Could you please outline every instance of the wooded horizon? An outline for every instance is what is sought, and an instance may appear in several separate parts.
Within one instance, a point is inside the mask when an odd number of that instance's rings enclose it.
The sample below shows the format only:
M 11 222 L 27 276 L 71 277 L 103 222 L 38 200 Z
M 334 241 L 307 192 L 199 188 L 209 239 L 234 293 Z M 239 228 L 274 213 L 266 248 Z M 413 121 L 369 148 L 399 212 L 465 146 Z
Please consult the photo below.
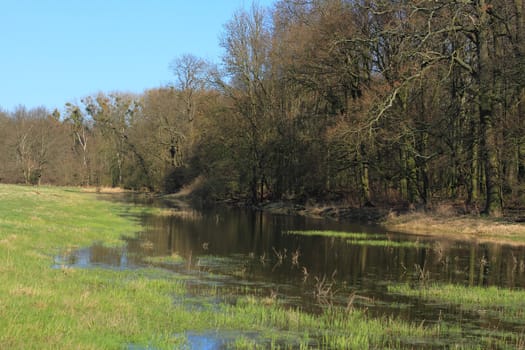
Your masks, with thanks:
M 338 201 L 358 206 L 406 204 L 423 205 L 445 201 L 463 202 L 471 210 L 479 210 L 491 216 L 501 216 L 504 208 L 524 206 L 525 194 L 525 0 L 464 0 L 420 1 L 280 0 L 270 10 L 253 5 L 249 11 L 239 10 L 225 25 L 220 41 L 225 53 L 220 65 L 213 65 L 189 53 L 176 58 L 169 64 L 175 78 L 172 85 L 148 90 L 141 94 L 101 93 L 83 98 L 79 104 L 66 103 L 63 112 L 21 106 L 12 111 L 0 111 L 0 182 L 34 184 L 112 186 L 172 193 L 193 182 L 196 195 L 209 200 L 236 199 L 256 204 L 267 200 Z

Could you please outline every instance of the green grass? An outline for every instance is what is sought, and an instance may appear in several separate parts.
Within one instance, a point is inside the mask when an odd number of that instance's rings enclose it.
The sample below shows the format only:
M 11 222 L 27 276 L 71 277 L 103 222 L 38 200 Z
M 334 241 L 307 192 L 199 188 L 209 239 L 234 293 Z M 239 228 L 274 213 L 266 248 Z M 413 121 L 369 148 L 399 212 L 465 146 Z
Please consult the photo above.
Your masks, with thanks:
M 147 256 L 143 258 L 144 261 L 148 263 L 155 264 L 173 264 L 177 265 L 179 264 L 183 264 L 186 260 L 178 254 L 174 253 L 174 254 L 167 256 Z
M 120 272 L 98 269 L 52 269 L 53 257 L 58 251 L 89 245 L 99 240 L 109 245 L 122 245 L 121 237 L 134 234 L 141 229 L 137 220 L 132 220 L 128 215 L 147 211 L 148 209 L 95 200 L 95 195 L 82 193 L 75 189 L 62 189 L 42 187 L 37 190 L 30 187 L 0 185 L 0 290 L 0 348 L 25 349 L 79 348 L 84 349 L 119 348 L 128 343 L 146 344 L 152 342 L 159 344 L 172 343 L 171 334 L 172 313 L 165 311 L 172 308 L 172 295 L 185 292 L 183 283 L 161 271 L 147 270 L 131 272 Z
M 407 284 L 401 284 L 388 286 L 388 291 L 392 293 L 432 300 L 444 303 L 457 305 L 464 310 L 486 314 L 499 319 L 512 322 L 519 322 L 525 324 L 525 290 L 512 290 L 495 287 L 464 286 L 452 284 L 432 284 L 425 286 L 419 286 L 416 288 Z
M 45 187 L 35 188 L 22 186 L 0 185 L 0 348 L 11 349 L 120 349 L 130 347 L 165 349 L 177 349 L 188 343 L 186 332 L 238 332 L 245 335 L 254 332 L 259 335 L 256 340 L 245 337 L 232 344 L 233 348 L 254 348 L 264 344 L 274 348 L 289 348 L 291 343 L 300 348 L 401 348 L 406 340 L 410 344 L 425 338 L 430 341 L 440 336 L 456 337 L 456 330 L 446 330 L 435 326 L 417 325 L 390 318 L 372 318 L 362 311 L 330 308 L 320 315 L 312 315 L 297 309 L 286 308 L 276 300 L 248 295 L 242 296 L 235 302 L 221 302 L 221 290 L 212 290 L 212 296 L 203 296 L 202 308 L 188 307 L 198 296 L 189 297 L 185 278 L 159 269 L 145 269 L 125 271 L 98 269 L 52 268 L 55 254 L 99 242 L 114 246 L 123 245 L 121 237 L 134 235 L 142 229 L 138 216 L 145 213 L 156 214 L 157 209 L 98 200 L 95 194 L 83 193 L 79 189 Z M 213 294 L 218 296 L 214 303 Z
M 399 337 L 417 339 L 426 337 L 430 339 L 438 335 L 440 330 L 436 327 L 424 327 L 420 325 L 413 325 L 387 318 L 370 318 L 363 312 L 356 310 L 349 311 L 342 308 L 328 308 L 320 315 L 313 315 L 305 313 L 298 309 L 282 307 L 278 302 L 272 303 L 261 303 L 259 298 L 249 296 L 240 299 L 236 305 L 223 305 L 220 311 L 209 316 L 219 328 L 234 329 L 240 324 L 250 325 L 253 330 L 258 330 L 263 338 L 270 339 L 276 344 L 302 344 L 303 348 L 307 344 L 316 349 L 340 349 L 367 349 L 371 347 L 390 348 L 398 348 L 402 345 L 398 342 Z
M 382 247 L 407 248 L 427 248 L 431 246 L 427 244 L 417 241 L 403 241 L 381 240 L 371 240 L 365 239 L 361 240 L 353 239 L 351 240 L 347 240 L 348 244 L 368 246 Z
M 364 233 L 350 232 L 339 231 L 323 230 L 292 230 L 283 232 L 286 234 L 296 235 L 313 236 L 317 236 L 332 237 L 354 239 L 359 240 L 366 239 L 383 238 L 385 235 L 375 234 Z
M 286 234 L 297 235 L 314 236 L 348 238 L 347 243 L 355 245 L 361 245 L 383 247 L 409 247 L 422 248 L 429 247 L 429 245 L 418 241 L 395 241 L 383 238 L 387 237 L 383 234 L 378 234 L 355 232 L 334 231 L 328 230 L 325 231 L 321 230 L 291 230 L 283 232 Z

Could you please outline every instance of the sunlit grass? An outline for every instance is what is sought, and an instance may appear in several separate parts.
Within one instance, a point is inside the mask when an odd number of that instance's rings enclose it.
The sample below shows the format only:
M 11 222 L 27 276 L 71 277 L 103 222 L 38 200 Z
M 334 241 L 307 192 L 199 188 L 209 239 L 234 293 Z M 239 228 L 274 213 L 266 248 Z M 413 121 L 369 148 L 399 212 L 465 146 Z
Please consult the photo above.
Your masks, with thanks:
M 304 349 L 308 343 L 310 348 L 319 349 L 341 349 L 398 348 L 403 348 L 403 343 L 397 339 L 404 338 L 419 339 L 437 337 L 440 331 L 438 327 L 427 327 L 407 323 L 389 318 L 370 318 L 364 313 L 358 310 L 348 310 L 344 308 L 334 307 L 327 308 L 321 315 L 308 314 L 298 309 L 282 307 L 279 303 L 263 304 L 256 297 L 246 297 L 238 301 L 237 305 L 223 305 L 221 311 L 215 314 L 215 321 L 218 327 L 231 328 L 235 329 L 243 324 L 260 330 L 264 338 L 272 339 L 276 343 L 282 343 L 285 338 L 287 344 L 301 344 Z M 275 332 L 278 328 L 279 332 Z
M 488 314 L 499 319 L 514 322 L 519 321 L 525 325 L 525 291 L 506 289 L 493 286 L 489 287 L 469 286 L 464 286 L 453 284 L 431 284 L 427 286 L 420 286 L 414 287 L 406 284 L 388 286 L 388 291 L 392 293 L 402 294 L 407 296 L 416 297 L 428 300 L 433 300 L 449 304 L 458 305 L 461 309 L 484 314 Z
M 334 237 L 360 240 L 365 239 L 384 238 L 385 235 L 364 233 L 326 230 L 291 230 L 283 232 L 286 234 L 294 235 L 313 236 Z
M 106 244 L 122 245 L 121 237 L 132 235 L 142 229 L 136 220 L 132 220 L 129 215 L 148 211 L 148 209 L 95 200 L 95 195 L 83 193 L 78 189 L 41 187 L 37 189 L 30 187 L 0 185 L 0 290 L 0 348 L 13 349 L 25 349 L 80 348 L 84 349 L 121 348 L 125 343 L 149 344 L 170 344 L 173 313 L 165 311 L 172 309 L 172 295 L 184 292 L 183 283 L 164 272 L 151 270 L 120 272 L 98 269 L 83 270 L 70 268 L 52 269 L 53 255 L 59 251 L 90 245 L 96 241 L 102 241 Z
M 181 256 L 175 253 L 172 253 L 174 254 L 163 256 L 147 256 L 143 258 L 144 261 L 148 263 L 155 264 L 181 264 L 185 262 L 185 259 Z
M 286 234 L 296 235 L 313 236 L 328 237 L 347 238 L 347 243 L 357 245 L 383 247 L 395 247 L 418 248 L 425 248 L 430 246 L 428 244 L 417 241 L 397 241 L 386 239 L 386 235 L 382 234 L 377 234 L 357 232 L 332 231 L 330 230 L 291 230 L 283 232 Z
M 347 243 L 355 245 L 382 247 L 406 248 L 427 248 L 431 245 L 417 241 L 404 241 L 382 240 L 371 240 L 365 239 L 361 240 L 353 239 L 351 240 L 347 240 Z

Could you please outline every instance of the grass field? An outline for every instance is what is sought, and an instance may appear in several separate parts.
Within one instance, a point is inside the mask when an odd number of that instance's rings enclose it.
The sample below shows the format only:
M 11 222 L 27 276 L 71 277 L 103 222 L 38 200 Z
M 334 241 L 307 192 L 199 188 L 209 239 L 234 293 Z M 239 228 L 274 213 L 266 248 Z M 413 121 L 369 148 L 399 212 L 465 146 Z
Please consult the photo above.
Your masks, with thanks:
M 132 235 L 141 229 L 138 221 L 129 216 L 148 209 L 95 200 L 94 194 L 86 194 L 74 189 L 40 187 L 38 191 L 30 187 L 0 185 L 0 290 L 0 348 L 12 349 L 73 348 L 99 349 L 104 348 L 118 348 L 127 343 L 146 344 L 151 341 L 157 343 L 172 342 L 170 325 L 174 316 L 167 312 L 171 307 L 171 294 L 182 293 L 184 287 L 181 282 L 160 271 L 117 272 L 99 269 L 52 269 L 53 257 L 61 250 L 90 245 L 97 240 L 109 245 L 120 245 L 122 235 Z

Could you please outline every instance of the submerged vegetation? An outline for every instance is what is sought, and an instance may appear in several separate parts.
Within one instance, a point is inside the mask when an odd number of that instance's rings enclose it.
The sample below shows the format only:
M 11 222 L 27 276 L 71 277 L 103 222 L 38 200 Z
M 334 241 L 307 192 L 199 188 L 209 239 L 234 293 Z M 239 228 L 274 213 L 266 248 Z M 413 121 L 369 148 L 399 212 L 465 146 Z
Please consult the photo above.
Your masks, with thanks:
M 525 326 L 525 290 L 513 290 L 496 287 L 463 286 L 454 284 L 431 284 L 423 286 L 419 285 L 417 287 L 406 284 L 388 286 L 389 292 L 410 296 L 418 297 L 426 300 L 430 300 L 459 306 L 462 310 L 474 312 L 508 322 L 518 322 L 521 327 Z
M 346 238 L 348 244 L 387 247 L 406 247 L 427 248 L 431 245 L 418 241 L 420 240 L 410 241 L 397 241 L 389 239 L 387 234 L 376 234 L 357 232 L 348 232 L 325 230 L 307 230 L 302 231 L 296 230 L 291 230 L 289 231 L 285 231 L 286 234 L 298 235 L 313 236 L 327 237 Z
M 286 234 L 296 235 L 315 236 L 333 237 L 353 239 L 359 240 L 363 239 L 367 239 L 384 238 L 385 235 L 378 234 L 374 234 L 359 232 L 349 232 L 326 230 L 291 230 L 283 232 Z
M 454 284 L 442 284 L 432 283 L 430 284 L 419 284 L 415 286 L 407 284 L 390 285 L 387 290 L 392 293 L 419 299 L 426 302 L 439 303 L 446 307 L 458 307 L 462 315 L 466 312 L 476 314 L 480 322 L 492 325 L 486 332 L 478 334 L 483 343 L 479 348 L 525 349 L 525 335 L 523 331 L 525 324 L 525 291 L 505 289 L 497 287 L 466 286 Z M 440 322 L 444 324 L 452 323 L 442 319 L 443 316 L 440 312 Z M 506 329 L 500 329 L 504 324 L 508 325 Z M 515 331 L 508 331 L 509 327 Z
M 175 253 L 173 253 L 173 254 L 165 256 L 157 256 L 153 257 L 149 256 L 144 257 L 143 260 L 148 263 L 155 264 L 183 264 L 185 261 L 185 259 L 179 255 Z
M 430 245 L 425 243 L 419 242 L 418 240 L 414 241 L 404 241 L 382 240 L 361 240 L 353 239 L 351 240 L 347 240 L 347 244 L 360 245 L 372 246 L 385 247 L 391 247 L 396 248 L 403 247 L 426 248 L 430 247 Z
M 158 210 L 133 205 L 97 200 L 94 194 L 83 193 L 76 188 L 25 187 L 0 185 L 0 259 L 4 262 L 0 269 L 0 345 L 9 349 L 46 348 L 80 348 L 84 349 L 121 348 L 127 345 L 161 348 L 181 347 L 190 342 L 187 332 L 199 334 L 213 330 L 219 333 L 237 332 L 246 336 L 231 340 L 233 348 L 248 348 L 261 345 L 277 348 L 358 348 L 367 349 L 371 347 L 391 348 L 410 347 L 410 343 L 437 337 L 456 337 L 458 330 L 412 324 L 392 318 L 372 318 L 365 312 L 354 309 L 327 307 L 320 315 L 310 314 L 297 308 L 285 307 L 276 299 L 264 299 L 247 291 L 237 297 L 235 302 L 222 302 L 219 296 L 215 302 L 192 309 L 185 278 L 161 269 L 147 268 L 119 271 L 96 268 L 83 269 L 68 267 L 52 268 L 53 256 L 60 251 L 89 245 L 96 241 L 115 246 L 122 243 L 120 237 L 133 235 L 142 229 L 136 215 L 147 213 L 152 214 Z

